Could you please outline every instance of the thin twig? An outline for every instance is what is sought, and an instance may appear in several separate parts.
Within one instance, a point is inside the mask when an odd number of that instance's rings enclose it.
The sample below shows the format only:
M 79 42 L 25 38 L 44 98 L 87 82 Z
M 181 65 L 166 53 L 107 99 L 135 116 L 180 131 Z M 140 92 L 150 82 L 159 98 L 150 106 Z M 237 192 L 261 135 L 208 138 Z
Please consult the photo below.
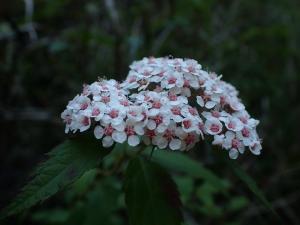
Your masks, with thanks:
M 38 39 L 37 34 L 34 27 L 32 19 L 33 19 L 34 7 L 34 1 L 32 0 L 24 0 L 25 6 L 25 19 L 28 24 L 28 30 L 29 36 L 31 41 L 34 41 Z

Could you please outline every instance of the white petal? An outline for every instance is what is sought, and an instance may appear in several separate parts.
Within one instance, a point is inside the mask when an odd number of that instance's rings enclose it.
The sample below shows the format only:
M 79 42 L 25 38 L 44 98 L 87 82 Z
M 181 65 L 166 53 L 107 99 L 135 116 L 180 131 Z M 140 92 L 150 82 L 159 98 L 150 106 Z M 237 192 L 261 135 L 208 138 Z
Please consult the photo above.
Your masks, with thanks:
M 160 110 L 155 108 L 153 108 L 149 110 L 148 115 L 151 116 L 155 116 L 159 114 Z
M 150 130 L 154 130 L 156 128 L 156 124 L 153 120 L 149 120 L 147 124 L 147 126 Z
M 161 125 L 158 125 L 157 129 L 156 129 L 158 133 L 162 133 L 169 127 L 163 124 L 159 124 Z
M 223 134 L 221 135 L 214 135 L 214 139 L 212 143 L 214 145 L 222 145 L 224 141 L 224 135 Z
M 144 128 L 142 123 L 139 123 L 134 126 L 134 131 L 139 135 L 144 135 Z
M 239 154 L 238 150 L 234 149 L 231 149 L 229 152 L 229 157 L 232 159 L 237 159 L 237 158 Z
M 113 140 L 119 143 L 124 143 L 126 141 L 127 137 L 126 133 L 124 132 L 118 131 L 114 131 L 112 135 Z
M 112 126 L 112 127 L 118 131 L 124 131 L 125 127 L 125 123 L 123 121 L 122 123 L 114 125 L 113 123 Z
M 168 141 L 164 138 L 157 136 L 155 138 L 154 136 L 153 142 L 161 149 L 165 149 L 167 147 L 168 143 Z
M 199 106 L 203 107 L 204 105 L 204 101 L 202 97 L 201 96 L 197 96 L 197 102 Z
M 212 101 L 208 101 L 205 105 L 206 108 L 209 109 L 213 108 L 216 104 L 216 102 Z
M 178 115 L 174 115 L 173 118 L 174 121 L 178 123 L 181 122 L 182 122 L 183 118 L 182 117 Z
M 241 145 L 238 149 L 239 153 L 243 154 L 245 151 L 245 146 Z
M 254 146 L 250 146 L 249 148 L 251 152 L 255 155 L 260 155 L 261 153 L 261 151 L 262 147 L 260 143 L 256 143 Z
M 135 135 L 132 135 L 128 137 L 128 144 L 131 146 L 137 146 L 140 142 L 140 141 L 139 137 Z
M 107 136 L 103 138 L 102 141 L 103 147 L 108 147 L 112 146 L 114 142 L 112 138 L 110 137 L 112 136 Z
M 104 133 L 104 129 L 100 126 L 96 126 L 94 130 L 94 134 L 97 139 L 101 139 L 103 137 Z
M 181 148 L 181 141 L 178 139 L 172 139 L 169 144 L 170 149 L 173 150 L 177 150 Z

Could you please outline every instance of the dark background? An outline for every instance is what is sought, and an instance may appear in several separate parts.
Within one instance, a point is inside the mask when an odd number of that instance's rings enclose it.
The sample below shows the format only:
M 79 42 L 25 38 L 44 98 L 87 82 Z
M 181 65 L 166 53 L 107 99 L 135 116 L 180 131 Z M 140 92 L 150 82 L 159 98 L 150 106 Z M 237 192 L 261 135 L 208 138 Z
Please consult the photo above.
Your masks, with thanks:
M 95 81 L 98 76 L 122 80 L 127 76 L 129 63 L 145 56 L 168 56 L 193 58 L 199 61 L 205 69 L 211 70 L 223 75 L 223 79 L 232 83 L 239 89 L 241 97 L 251 115 L 260 120 L 259 132 L 263 138 L 263 153 L 259 158 L 248 154 L 239 158 L 238 162 L 251 174 L 286 224 L 300 224 L 299 208 L 300 188 L 300 140 L 299 131 L 300 103 L 299 99 L 300 75 L 300 5 L 298 0 L 235 0 L 231 1 L 203 0 L 136 1 L 50 0 L 37 0 L 11 1 L 0 0 L 0 149 L 1 153 L 0 166 L 0 204 L 1 208 L 9 202 L 28 178 L 30 172 L 51 148 L 65 138 L 63 125 L 60 119 L 60 114 L 67 102 L 81 90 L 82 84 Z M 187 225 L 206 224 L 274 224 L 280 223 L 254 201 L 252 196 L 239 186 L 232 186 L 232 192 L 247 196 L 248 202 L 244 207 L 232 213 L 225 211 L 215 214 L 210 213 L 213 209 L 201 210 L 192 210 L 194 217 L 187 221 Z M 47 209 L 40 216 L 38 207 L 21 218 L 13 218 L 11 223 L 32 224 L 60 224 L 48 218 L 60 218 L 71 210 L 66 201 L 58 197 L 40 206 Z M 223 166 L 218 166 L 217 160 L 209 156 L 210 152 L 200 150 L 197 156 L 199 160 L 215 171 L 215 173 L 234 184 L 234 180 Z M 126 223 L 126 213 L 122 212 L 122 202 L 117 216 L 121 225 Z M 52 211 L 48 209 L 63 207 L 63 211 Z M 109 183 L 119 185 L 121 179 L 117 179 Z M 218 196 L 214 200 L 214 206 L 219 207 Z M 222 207 L 227 209 L 228 204 L 223 202 Z M 94 224 L 91 222 L 84 222 L 81 224 Z M 68 193 L 59 195 L 66 197 Z

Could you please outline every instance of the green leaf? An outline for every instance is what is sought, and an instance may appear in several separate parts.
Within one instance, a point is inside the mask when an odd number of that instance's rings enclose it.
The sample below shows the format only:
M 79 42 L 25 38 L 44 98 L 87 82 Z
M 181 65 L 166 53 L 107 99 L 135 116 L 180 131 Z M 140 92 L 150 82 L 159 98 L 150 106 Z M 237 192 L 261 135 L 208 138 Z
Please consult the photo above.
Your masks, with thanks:
M 181 203 L 179 199 L 179 195 L 175 184 L 168 173 L 161 167 L 158 164 L 137 158 L 133 158 L 129 163 L 126 173 L 126 178 L 124 186 L 125 188 L 125 200 L 128 211 L 130 223 L 132 225 L 164 225 L 169 224 L 176 225 L 180 225 L 183 219 L 180 208 L 181 207 Z
M 177 185 L 179 192 L 181 196 L 181 200 L 183 204 L 184 205 L 188 203 L 188 202 L 191 198 L 193 193 L 194 185 L 194 179 L 188 176 L 174 176 L 173 178 L 175 182 Z
M 225 191 L 228 187 L 229 185 L 227 181 L 220 178 L 214 174 L 211 170 L 207 169 L 198 161 L 196 161 L 180 152 L 164 150 L 155 150 L 155 151 L 152 156 L 152 159 L 157 162 L 161 165 L 169 169 L 180 172 L 183 172 L 195 178 L 200 178 L 205 180 L 209 182 L 214 186 L 218 187 Z M 144 153 L 149 154 L 149 151 L 145 151 Z
M 238 197 L 233 197 L 230 201 L 228 206 L 228 210 L 232 211 L 236 211 L 244 208 L 249 204 L 249 200 L 243 196 L 236 196 Z
M 97 175 L 98 171 L 96 168 L 94 169 L 89 170 L 86 172 L 78 179 L 72 184 L 72 194 L 79 196 L 85 194 L 85 193 L 93 183 Z
M 257 198 L 262 202 L 265 207 L 269 210 L 276 216 L 280 219 L 279 215 L 276 213 L 271 204 L 266 198 L 262 191 L 259 189 L 256 183 L 240 166 L 236 163 L 231 161 L 229 163 L 227 159 L 228 164 L 232 169 L 239 179 L 246 184 L 246 185 L 252 193 L 254 193 Z
M 47 210 L 39 211 L 37 212 L 32 215 L 32 220 L 35 222 L 43 224 L 62 224 L 66 222 L 70 216 L 70 212 L 64 209 L 49 209 L 51 210 Z
M 87 225 L 115 225 L 119 224 L 120 219 L 116 213 L 119 208 L 120 208 L 118 204 L 118 199 L 121 193 L 121 187 L 117 178 L 113 177 L 105 177 L 96 183 L 94 189 L 86 195 L 87 200 L 85 203 L 85 221 L 80 224 Z M 72 222 L 68 224 L 73 224 Z
M 103 156 L 107 154 L 109 151 L 101 148 L 101 144 L 92 138 L 81 138 L 78 139 L 67 140 L 48 153 L 49 159 L 41 164 L 36 170 L 32 179 L 22 190 L 22 191 L 8 207 L 2 211 L 0 218 L 2 218 L 19 213 L 26 209 L 31 207 L 37 203 L 45 200 L 60 190 L 73 182 L 85 172 L 97 166 Z

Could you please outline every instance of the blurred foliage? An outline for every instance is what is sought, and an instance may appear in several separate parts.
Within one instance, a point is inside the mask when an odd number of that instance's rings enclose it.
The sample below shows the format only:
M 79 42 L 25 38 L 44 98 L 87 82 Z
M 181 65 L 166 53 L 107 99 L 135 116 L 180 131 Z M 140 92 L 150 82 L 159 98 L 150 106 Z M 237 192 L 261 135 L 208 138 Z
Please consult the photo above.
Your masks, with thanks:
M 248 170 L 265 193 L 275 209 L 287 224 L 300 224 L 299 214 L 300 182 L 299 178 L 300 142 L 298 129 L 300 112 L 300 78 L 299 74 L 300 60 L 300 6 L 298 0 L 230 0 L 181 0 L 155 1 L 127 0 L 122 1 L 102 0 L 27 0 L 21 1 L 1 1 L 0 8 L 0 112 L 1 133 L 0 137 L 1 165 L 0 176 L 1 206 L 6 205 L 25 181 L 29 173 L 46 152 L 64 138 L 63 127 L 58 116 L 69 99 L 77 93 L 84 82 L 93 82 L 99 75 L 122 80 L 126 77 L 128 66 L 133 60 L 149 55 L 158 56 L 172 55 L 176 57 L 187 57 L 196 59 L 207 69 L 224 75 L 224 80 L 229 81 L 237 86 L 249 112 L 262 121 L 259 130 L 263 139 L 264 155 L 257 157 L 246 155 L 236 162 Z M 227 183 L 221 190 L 216 186 L 200 177 L 175 173 L 173 175 L 179 187 L 185 211 L 186 225 L 203 224 L 253 224 L 279 224 L 277 219 L 253 200 L 253 195 L 246 190 L 233 175 L 232 170 L 218 156 L 219 149 L 213 149 L 204 142 L 200 149 L 190 152 L 191 156 L 213 171 Z M 122 178 L 118 175 L 113 177 L 95 176 L 96 182 L 85 181 L 69 191 L 20 217 L 11 219 L 10 224 L 99 224 L 99 217 L 107 224 L 127 224 L 127 217 L 121 192 Z M 105 195 L 103 189 L 109 189 L 111 193 Z M 31 14 L 31 2 L 34 6 Z M 84 187 L 85 183 L 92 186 Z

